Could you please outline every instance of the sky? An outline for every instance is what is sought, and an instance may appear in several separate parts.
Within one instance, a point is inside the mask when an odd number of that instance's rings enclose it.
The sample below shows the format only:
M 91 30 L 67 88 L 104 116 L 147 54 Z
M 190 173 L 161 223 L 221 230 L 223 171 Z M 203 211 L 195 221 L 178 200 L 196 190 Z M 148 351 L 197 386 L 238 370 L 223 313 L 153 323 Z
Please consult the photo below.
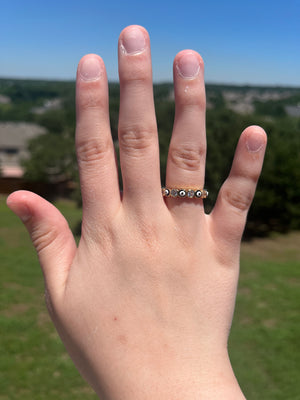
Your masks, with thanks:
M 300 87 L 300 0 L 271 1 L 267 0 L 256 1 L 236 0 L 221 1 L 207 0 L 153 1 L 75 0 L 71 1 L 55 0 L 0 0 L 0 77 L 74 80 L 78 62 L 83 55 L 93 53 L 100 54 L 105 63 L 110 81 L 118 81 L 117 52 L 117 42 L 119 34 L 124 27 L 133 24 L 143 25 L 150 34 L 154 82 L 172 81 L 172 63 L 176 53 L 184 49 L 194 49 L 202 55 L 205 63 L 205 82 L 214 83 L 295 86 Z

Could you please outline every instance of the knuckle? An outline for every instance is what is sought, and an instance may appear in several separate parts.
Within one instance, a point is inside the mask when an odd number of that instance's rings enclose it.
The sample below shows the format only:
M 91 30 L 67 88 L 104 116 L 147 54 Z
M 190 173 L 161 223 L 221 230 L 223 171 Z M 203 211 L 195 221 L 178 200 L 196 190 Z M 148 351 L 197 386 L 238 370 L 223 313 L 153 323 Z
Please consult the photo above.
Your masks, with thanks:
M 239 212 L 243 213 L 248 210 L 251 204 L 252 200 L 252 193 L 248 190 L 240 191 L 236 190 L 224 189 L 223 194 L 224 200 L 228 203 L 235 209 Z
M 145 70 L 141 69 L 136 69 L 136 70 L 135 74 L 130 71 L 129 72 L 128 74 L 124 74 L 122 78 L 123 78 L 123 81 L 133 86 L 140 87 L 140 86 L 143 87 L 148 83 L 151 81 L 151 76 Z
M 106 157 L 111 147 L 111 144 L 109 140 L 104 141 L 100 141 L 96 139 L 90 139 L 87 141 L 77 141 L 76 145 L 77 157 L 79 164 L 84 163 L 91 163 L 101 160 Z
M 185 170 L 194 171 L 199 170 L 200 164 L 204 157 L 205 153 L 205 149 L 201 148 L 197 149 L 185 146 L 184 146 L 174 148 L 170 147 L 170 157 L 172 162 L 178 167 Z
M 248 179 L 252 184 L 256 185 L 260 175 L 260 170 L 258 170 L 254 168 L 253 167 L 250 171 L 246 171 L 248 172 Z
M 39 254 L 45 249 L 52 245 L 56 240 L 60 234 L 61 230 L 61 227 L 56 226 L 52 226 L 51 229 L 50 229 L 46 231 L 40 227 L 36 227 L 36 228 L 32 230 L 31 235 L 32 241 L 34 246 Z
M 119 126 L 119 144 L 122 151 L 129 152 L 140 151 L 146 149 L 146 150 L 153 146 L 154 142 L 155 144 L 156 127 L 150 127 L 147 129 L 140 129 L 136 127 L 129 127 Z
M 144 86 L 152 81 L 152 77 L 151 70 L 145 66 L 144 62 L 140 62 L 141 60 L 136 59 L 136 63 L 132 63 L 130 64 L 130 68 L 121 69 L 120 72 L 120 81 L 124 83 L 125 84 L 129 84 L 135 87 L 144 87 Z
M 79 97 L 78 98 L 78 105 L 81 112 L 92 109 L 96 109 L 103 108 L 105 105 L 104 97 L 103 96 L 99 96 L 99 92 L 97 89 L 97 82 L 93 82 L 89 83 L 89 87 L 81 92 Z
M 188 111 L 193 112 L 199 112 L 199 108 L 202 111 L 206 109 L 206 101 L 205 94 L 193 93 L 185 93 L 178 97 L 180 97 L 179 102 L 180 104 L 183 108 L 186 113 Z

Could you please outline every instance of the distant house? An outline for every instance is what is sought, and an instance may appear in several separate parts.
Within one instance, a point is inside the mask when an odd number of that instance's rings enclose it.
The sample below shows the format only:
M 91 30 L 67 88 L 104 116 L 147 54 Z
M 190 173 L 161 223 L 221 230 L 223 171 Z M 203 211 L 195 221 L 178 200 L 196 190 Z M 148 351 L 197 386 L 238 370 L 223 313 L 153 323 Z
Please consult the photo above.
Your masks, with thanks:
M 24 173 L 20 160 L 25 159 L 29 156 L 27 148 L 27 144 L 29 140 L 43 134 L 47 131 L 42 127 L 32 123 L 20 122 L 1 122 L 0 125 L 0 194 L 7 194 L 20 189 L 26 189 L 36 191 L 34 187 L 35 185 L 31 183 L 25 182 L 23 178 Z
M 46 133 L 46 129 L 36 124 L 23 122 L 0 122 L 0 194 L 8 194 L 16 190 L 24 189 L 32 191 L 45 197 L 50 199 L 56 196 L 67 197 L 74 188 L 74 184 L 68 180 L 63 178 L 51 183 L 26 181 L 24 178 L 24 172 L 21 163 L 22 160 L 28 158 L 29 154 L 27 148 L 29 140 L 38 136 Z
M 2 178 L 23 178 L 23 170 L 21 166 L 21 160 L 28 157 L 27 144 L 29 140 L 46 132 L 45 128 L 32 123 L 20 122 L 0 122 L 0 165 Z

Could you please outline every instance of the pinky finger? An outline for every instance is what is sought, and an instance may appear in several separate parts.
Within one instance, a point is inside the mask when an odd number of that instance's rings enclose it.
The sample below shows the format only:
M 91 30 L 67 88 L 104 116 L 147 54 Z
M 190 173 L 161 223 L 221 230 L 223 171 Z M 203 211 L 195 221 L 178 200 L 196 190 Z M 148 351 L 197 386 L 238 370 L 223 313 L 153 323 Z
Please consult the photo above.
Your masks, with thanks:
M 254 196 L 257 183 L 261 172 L 267 140 L 266 132 L 258 126 L 250 126 L 244 130 L 239 140 L 235 154 L 230 174 L 222 186 L 220 191 L 214 208 L 210 216 L 211 230 L 214 239 L 219 245 L 229 243 L 239 245 L 245 226 L 248 211 L 252 202 Z

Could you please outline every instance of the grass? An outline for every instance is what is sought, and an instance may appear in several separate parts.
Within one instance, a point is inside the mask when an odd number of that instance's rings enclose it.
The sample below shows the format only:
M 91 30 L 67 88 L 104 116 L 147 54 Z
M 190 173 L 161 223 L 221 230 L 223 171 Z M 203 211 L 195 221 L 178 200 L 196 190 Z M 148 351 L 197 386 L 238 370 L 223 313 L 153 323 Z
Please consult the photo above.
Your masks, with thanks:
M 288 235 L 275 237 L 271 239 L 256 240 L 251 243 L 244 243 L 242 248 L 240 282 L 237 298 L 236 310 L 230 338 L 230 353 L 234 369 L 247 398 L 252 399 L 277 399 L 300 400 L 299 366 L 300 362 L 300 331 L 299 318 L 300 296 L 300 232 L 295 232 Z
M 18 219 L 6 207 L 4 198 L 0 198 L 0 308 L 0 347 L 1 351 L 0 366 L 0 400 L 7 400 L 21 399 L 26 400 L 78 399 L 85 400 L 98 398 L 78 373 L 66 352 L 48 316 L 44 303 L 42 274 L 27 233 Z M 68 219 L 71 226 L 75 227 L 81 217 L 80 211 L 71 203 L 59 203 L 58 206 Z
M 300 361 L 299 340 L 300 336 L 299 321 L 300 291 L 300 233 L 296 232 L 289 235 L 257 240 L 243 244 L 241 260 L 241 271 L 236 310 L 229 344 L 230 354 L 235 372 L 247 399 L 282 399 L 293 400 L 300 399 L 300 386 L 298 376 Z M 28 236 L 20 221 L 7 209 L 4 198 L 0 198 L 0 350 L 0 400 L 10 400 L 19 399 L 28 400 L 75 399 L 88 400 L 97 398 L 75 369 L 54 329 L 44 306 L 42 274 Z M 57 205 L 74 228 L 80 220 L 82 214 L 72 203 L 60 202 Z

